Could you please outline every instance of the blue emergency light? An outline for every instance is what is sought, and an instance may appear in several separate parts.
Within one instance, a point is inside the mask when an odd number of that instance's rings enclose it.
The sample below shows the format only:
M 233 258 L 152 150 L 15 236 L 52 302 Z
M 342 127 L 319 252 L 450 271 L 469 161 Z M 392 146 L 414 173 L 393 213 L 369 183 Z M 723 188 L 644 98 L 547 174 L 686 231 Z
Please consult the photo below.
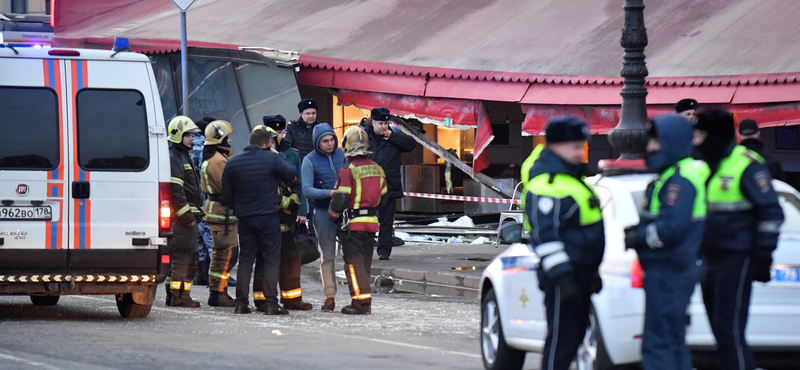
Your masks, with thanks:
M 127 38 L 115 37 L 114 42 L 113 48 L 112 50 L 116 52 L 125 52 L 129 51 L 129 39 Z

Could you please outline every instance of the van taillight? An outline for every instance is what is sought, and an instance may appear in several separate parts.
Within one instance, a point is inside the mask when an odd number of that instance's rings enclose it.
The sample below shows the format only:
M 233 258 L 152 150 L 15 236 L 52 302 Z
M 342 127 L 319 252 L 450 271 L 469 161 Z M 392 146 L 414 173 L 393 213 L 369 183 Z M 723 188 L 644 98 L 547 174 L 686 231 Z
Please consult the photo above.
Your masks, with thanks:
M 630 264 L 630 270 L 631 288 L 643 288 L 644 276 L 642 268 L 638 259 L 633 259 Z
M 160 233 L 171 233 L 171 183 L 167 182 L 159 182 L 159 229 Z

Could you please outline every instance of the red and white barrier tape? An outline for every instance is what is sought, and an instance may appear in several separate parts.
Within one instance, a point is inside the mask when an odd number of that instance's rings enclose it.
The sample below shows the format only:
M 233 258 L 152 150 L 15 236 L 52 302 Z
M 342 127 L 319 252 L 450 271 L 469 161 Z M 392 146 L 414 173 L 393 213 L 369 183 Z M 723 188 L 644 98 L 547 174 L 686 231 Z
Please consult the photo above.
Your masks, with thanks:
M 418 193 L 412 192 L 404 192 L 405 196 L 424 198 L 433 199 L 437 199 L 472 202 L 487 203 L 510 204 L 514 204 L 519 205 L 520 201 L 517 199 L 514 200 L 501 198 L 489 198 L 469 196 L 450 195 L 436 194 Z

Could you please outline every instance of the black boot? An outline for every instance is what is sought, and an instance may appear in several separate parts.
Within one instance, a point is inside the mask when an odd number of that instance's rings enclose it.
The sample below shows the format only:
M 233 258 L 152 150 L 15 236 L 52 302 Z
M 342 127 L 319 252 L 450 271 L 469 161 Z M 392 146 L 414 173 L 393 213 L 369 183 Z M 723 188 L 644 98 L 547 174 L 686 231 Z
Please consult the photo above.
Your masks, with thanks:
M 285 309 L 276 304 L 272 305 L 267 305 L 265 312 L 265 315 L 287 315 L 289 314 L 288 310 Z
M 165 306 L 171 306 L 172 298 L 172 294 L 170 291 L 170 279 L 168 278 L 165 282 L 164 287 L 165 285 L 166 294 Z
M 228 299 L 226 292 L 210 292 L 208 301 L 208 305 L 214 307 L 234 307 L 235 303 L 231 300 Z
M 250 308 L 247 306 L 240 305 L 236 305 L 235 307 L 234 314 L 250 314 L 251 312 Z
M 256 310 L 260 312 L 264 312 L 266 309 L 266 301 L 264 300 L 254 300 L 254 303 L 256 307 Z
M 360 305 L 360 307 L 356 307 L 352 305 L 348 305 L 343 308 L 342 311 L 343 314 L 351 314 L 370 315 L 371 313 L 371 305 Z
M 198 265 L 198 270 L 192 282 L 194 285 L 203 286 L 209 286 L 209 280 L 208 273 L 210 265 L 210 256 L 201 261 Z
M 189 291 L 183 290 L 173 290 L 173 296 L 171 306 L 176 307 L 180 307 L 195 308 L 200 307 L 200 303 L 198 301 L 191 299 Z
M 301 298 L 295 298 L 297 299 L 285 300 L 283 303 L 283 307 L 288 310 L 310 310 L 313 308 L 312 304 L 307 302 L 303 302 Z

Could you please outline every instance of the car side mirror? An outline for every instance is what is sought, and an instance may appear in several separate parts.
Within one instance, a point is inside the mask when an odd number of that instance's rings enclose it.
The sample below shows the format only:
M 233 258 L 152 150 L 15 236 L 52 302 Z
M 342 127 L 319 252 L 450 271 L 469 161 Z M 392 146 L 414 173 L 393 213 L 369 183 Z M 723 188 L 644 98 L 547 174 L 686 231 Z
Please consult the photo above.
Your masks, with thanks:
M 498 232 L 498 238 L 501 243 L 507 244 L 518 243 L 522 241 L 523 225 L 519 223 L 509 223 L 502 226 L 501 227 Z

